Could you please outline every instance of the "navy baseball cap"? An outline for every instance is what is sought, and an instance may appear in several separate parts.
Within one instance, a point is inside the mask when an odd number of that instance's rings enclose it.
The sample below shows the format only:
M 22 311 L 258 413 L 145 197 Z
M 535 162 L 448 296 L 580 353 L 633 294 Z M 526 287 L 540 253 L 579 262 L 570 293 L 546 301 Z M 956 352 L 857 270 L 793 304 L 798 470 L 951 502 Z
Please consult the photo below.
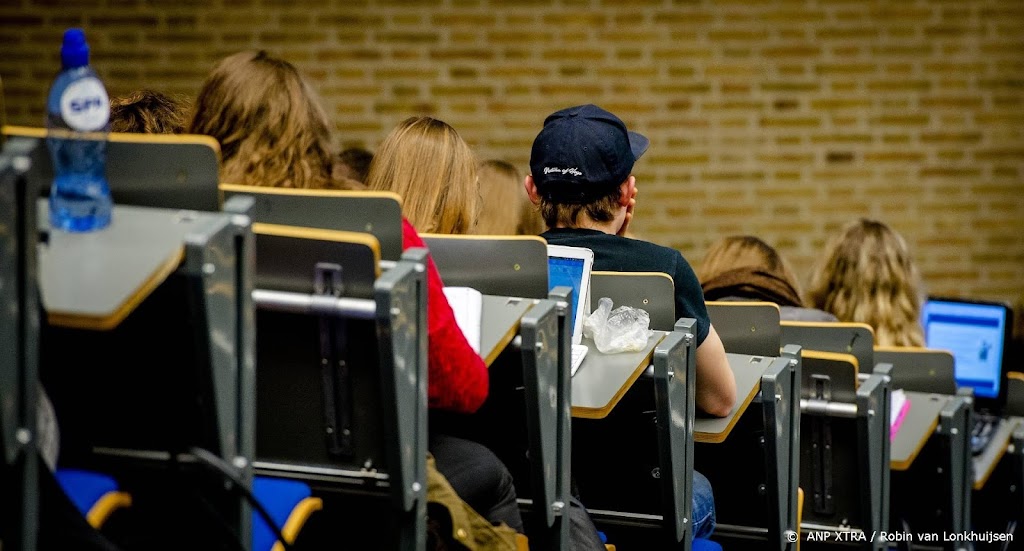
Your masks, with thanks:
M 544 199 L 560 203 L 587 203 L 605 196 L 628 178 L 636 161 L 648 148 L 649 140 L 641 134 L 629 131 L 617 116 L 595 105 L 589 104 L 560 110 L 547 117 L 543 127 L 533 143 L 530 162 L 532 177 Z

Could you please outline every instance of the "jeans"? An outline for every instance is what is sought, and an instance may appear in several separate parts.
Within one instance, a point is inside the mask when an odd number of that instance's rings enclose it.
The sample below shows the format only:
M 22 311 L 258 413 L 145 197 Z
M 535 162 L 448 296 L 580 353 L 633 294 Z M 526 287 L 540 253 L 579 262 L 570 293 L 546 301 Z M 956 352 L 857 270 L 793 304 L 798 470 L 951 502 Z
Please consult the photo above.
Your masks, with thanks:
M 693 505 L 692 515 L 694 520 L 693 525 L 693 538 L 707 538 L 713 533 L 716 523 L 713 491 L 709 481 L 705 476 L 694 470 L 693 477 L 693 489 L 692 493 Z

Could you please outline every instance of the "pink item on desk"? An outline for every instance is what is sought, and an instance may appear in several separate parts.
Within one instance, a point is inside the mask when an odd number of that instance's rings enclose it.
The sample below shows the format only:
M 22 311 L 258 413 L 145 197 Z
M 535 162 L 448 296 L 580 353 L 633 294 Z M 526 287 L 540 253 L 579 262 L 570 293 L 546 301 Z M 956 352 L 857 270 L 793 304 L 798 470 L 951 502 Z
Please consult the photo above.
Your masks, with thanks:
M 892 403 L 893 409 L 890 416 L 891 421 L 890 426 L 890 441 L 894 440 L 897 433 L 907 415 L 911 405 L 910 401 L 900 389 L 892 392 Z

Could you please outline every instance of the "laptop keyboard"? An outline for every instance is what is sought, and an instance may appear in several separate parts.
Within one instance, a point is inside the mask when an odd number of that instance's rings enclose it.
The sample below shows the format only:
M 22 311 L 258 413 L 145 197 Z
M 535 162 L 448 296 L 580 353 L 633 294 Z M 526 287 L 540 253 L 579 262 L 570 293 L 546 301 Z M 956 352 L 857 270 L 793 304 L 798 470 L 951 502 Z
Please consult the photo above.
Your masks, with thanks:
M 971 444 L 972 454 L 977 455 L 982 453 L 987 446 L 991 438 L 997 431 L 1001 422 L 1000 418 L 994 416 L 976 413 L 974 417 L 974 423 L 971 434 Z
M 574 344 L 573 343 L 571 353 L 571 375 L 575 375 L 582 363 L 584 358 L 589 350 L 587 346 Z

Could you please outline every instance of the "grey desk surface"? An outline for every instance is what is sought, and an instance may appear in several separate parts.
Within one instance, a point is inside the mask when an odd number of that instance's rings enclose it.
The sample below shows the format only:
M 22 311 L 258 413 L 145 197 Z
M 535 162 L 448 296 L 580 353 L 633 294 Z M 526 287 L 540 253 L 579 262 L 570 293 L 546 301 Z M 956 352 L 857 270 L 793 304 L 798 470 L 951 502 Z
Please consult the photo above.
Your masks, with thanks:
M 490 366 L 518 332 L 521 317 L 533 306 L 534 302 L 530 299 L 503 297 L 484 295 L 483 300 L 481 327 L 481 339 L 480 354 L 486 365 Z
M 727 358 L 735 376 L 737 389 L 737 401 L 729 415 L 722 418 L 698 416 L 694 423 L 694 442 L 717 443 L 723 442 L 729 435 L 732 429 L 760 390 L 761 377 L 770 364 L 772 359 L 767 357 L 727 353 Z
M 998 463 L 1007 450 L 1010 438 L 1022 419 L 1012 417 L 1004 419 L 997 431 L 990 439 L 988 444 L 981 454 L 973 457 L 974 476 L 973 487 L 976 491 L 982 489 Z
M 651 364 L 654 348 L 668 333 L 664 331 L 655 331 L 642 351 L 611 354 L 602 354 L 591 340 L 584 338 L 583 343 L 588 346 L 589 350 L 581 366 L 571 380 L 572 413 L 574 417 L 597 419 L 606 417 L 639 376 Z
M 906 396 L 910 404 L 903 421 L 900 425 L 895 436 L 891 438 L 890 455 L 890 470 L 901 471 L 908 470 L 929 438 L 936 431 L 940 411 L 948 403 L 950 396 L 909 391 L 905 391 Z
M 111 225 L 103 230 L 86 233 L 69 233 L 50 230 L 48 244 L 39 245 L 39 277 L 42 300 L 50 322 L 56 325 L 103 330 L 115 327 L 178 267 L 183 258 L 185 237 L 200 226 L 221 214 L 188 212 L 169 209 L 152 209 L 115 205 Z M 46 202 L 42 199 L 39 204 L 39 228 L 45 228 L 49 226 Z

